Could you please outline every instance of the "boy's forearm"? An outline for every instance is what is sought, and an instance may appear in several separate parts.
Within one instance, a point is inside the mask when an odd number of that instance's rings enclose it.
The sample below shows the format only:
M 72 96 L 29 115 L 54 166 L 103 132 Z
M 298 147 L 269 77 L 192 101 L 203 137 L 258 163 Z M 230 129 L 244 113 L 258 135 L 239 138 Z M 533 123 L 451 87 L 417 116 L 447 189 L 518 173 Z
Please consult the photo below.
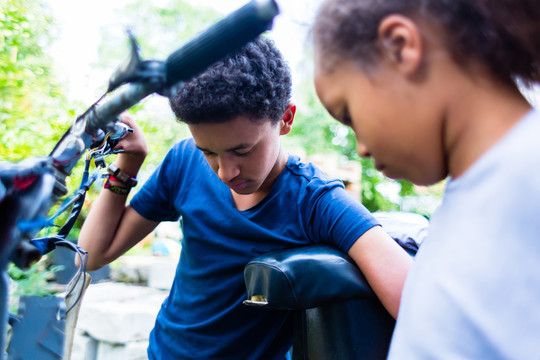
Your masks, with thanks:
M 108 263 L 107 256 L 119 224 L 122 218 L 126 205 L 126 196 L 115 194 L 106 190 L 102 190 L 102 192 L 94 203 L 82 227 L 79 237 L 78 244 L 88 252 L 88 259 L 87 268 L 90 270 L 100 268 Z
M 127 195 L 116 194 L 108 190 L 102 189 L 101 193 L 92 206 L 91 210 L 84 223 L 79 236 L 79 245 L 89 253 L 87 267 L 89 270 L 99 268 L 111 261 L 111 250 L 113 250 L 113 241 L 117 236 L 117 231 L 122 220 L 126 207 Z M 115 162 L 119 169 L 132 177 L 136 176 L 144 160 L 144 156 L 140 157 L 134 156 L 130 154 L 120 154 Z M 122 186 L 122 184 L 113 184 L 118 185 Z
M 125 173 L 132 177 L 136 177 L 145 159 L 146 154 L 143 155 L 120 154 L 116 160 L 115 163 L 118 167 L 120 169 Z

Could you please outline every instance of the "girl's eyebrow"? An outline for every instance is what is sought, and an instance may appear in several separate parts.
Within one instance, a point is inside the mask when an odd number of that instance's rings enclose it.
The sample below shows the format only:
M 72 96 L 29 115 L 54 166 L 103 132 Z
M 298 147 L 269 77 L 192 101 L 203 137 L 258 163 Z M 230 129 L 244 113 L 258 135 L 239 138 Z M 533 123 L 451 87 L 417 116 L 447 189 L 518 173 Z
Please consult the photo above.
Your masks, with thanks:
M 336 116 L 336 115 L 327 104 L 321 101 L 322 104 L 326 110 L 330 115 L 332 117 L 335 119 L 339 119 Z
M 335 112 L 330 110 L 331 109 L 327 109 L 329 114 L 335 119 L 339 119 L 339 118 Z
M 338 120 L 342 119 L 338 115 L 333 109 L 335 109 L 335 107 L 334 106 L 330 106 L 326 103 L 323 102 L 323 105 L 324 107 L 330 115 L 332 117 L 337 120 Z
M 332 111 L 329 107 L 325 107 L 327 111 L 333 118 L 342 123 L 344 123 L 344 117 L 347 115 L 347 111 L 342 109 L 341 109 L 337 112 Z

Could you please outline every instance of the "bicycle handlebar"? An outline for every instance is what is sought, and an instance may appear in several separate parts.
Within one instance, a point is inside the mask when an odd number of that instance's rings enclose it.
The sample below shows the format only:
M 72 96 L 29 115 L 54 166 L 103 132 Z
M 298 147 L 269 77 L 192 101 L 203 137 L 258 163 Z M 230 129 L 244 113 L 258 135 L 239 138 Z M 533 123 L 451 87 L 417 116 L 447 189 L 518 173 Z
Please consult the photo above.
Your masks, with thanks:
M 171 86 L 180 81 L 185 81 L 201 72 L 214 62 L 226 55 L 232 50 L 239 48 L 257 36 L 271 27 L 273 18 L 278 14 L 278 8 L 275 1 L 252 1 L 231 14 L 202 33 L 171 54 L 165 62 L 166 76 L 166 86 Z

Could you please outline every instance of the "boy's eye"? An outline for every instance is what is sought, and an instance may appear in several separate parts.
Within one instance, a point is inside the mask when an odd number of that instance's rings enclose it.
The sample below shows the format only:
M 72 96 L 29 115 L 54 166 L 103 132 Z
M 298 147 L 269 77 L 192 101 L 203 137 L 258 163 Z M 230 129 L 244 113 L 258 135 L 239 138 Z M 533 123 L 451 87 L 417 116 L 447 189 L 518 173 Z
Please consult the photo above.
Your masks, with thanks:
M 204 155 L 207 156 L 215 156 L 216 154 L 212 152 L 208 151 L 203 151 Z
M 240 156 L 240 157 L 249 155 L 251 152 L 251 150 L 248 151 L 240 152 L 235 151 L 235 153 L 234 151 L 235 155 Z

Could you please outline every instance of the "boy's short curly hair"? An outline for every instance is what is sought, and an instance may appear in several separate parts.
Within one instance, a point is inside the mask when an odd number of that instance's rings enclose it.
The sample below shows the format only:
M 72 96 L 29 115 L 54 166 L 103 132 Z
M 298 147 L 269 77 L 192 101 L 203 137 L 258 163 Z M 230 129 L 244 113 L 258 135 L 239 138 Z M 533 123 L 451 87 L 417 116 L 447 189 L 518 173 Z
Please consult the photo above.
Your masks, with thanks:
M 247 116 L 254 120 L 270 120 L 275 123 L 280 120 L 290 101 L 292 84 L 290 69 L 284 58 L 271 39 L 260 37 L 231 55 L 219 61 L 202 73 L 184 84 L 174 96 L 170 97 L 170 105 L 178 120 L 188 124 L 209 123 L 220 123 L 229 121 L 239 116 Z

